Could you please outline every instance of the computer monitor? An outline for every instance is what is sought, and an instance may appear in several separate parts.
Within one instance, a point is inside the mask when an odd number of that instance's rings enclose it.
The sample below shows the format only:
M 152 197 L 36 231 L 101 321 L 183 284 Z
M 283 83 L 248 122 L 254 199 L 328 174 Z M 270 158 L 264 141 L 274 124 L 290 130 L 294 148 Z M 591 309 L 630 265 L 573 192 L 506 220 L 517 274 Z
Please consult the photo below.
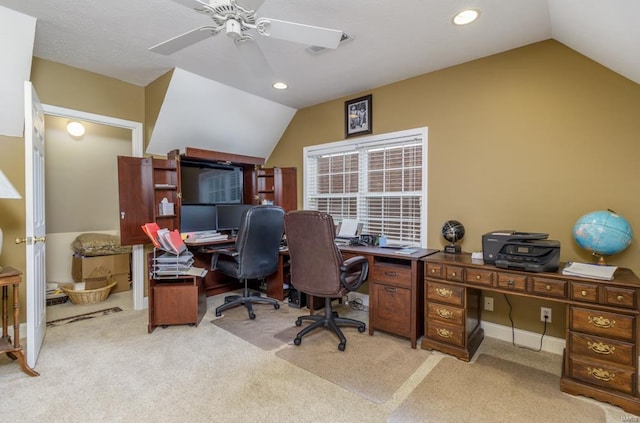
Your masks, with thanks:
M 244 212 L 249 209 L 256 206 L 248 204 L 219 204 L 216 206 L 217 210 L 217 229 L 221 231 L 231 231 L 232 233 L 236 233 L 240 226 Z
M 211 231 L 215 231 L 217 228 L 217 220 L 216 205 L 190 204 L 183 204 L 181 207 L 180 230 L 181 233 Z

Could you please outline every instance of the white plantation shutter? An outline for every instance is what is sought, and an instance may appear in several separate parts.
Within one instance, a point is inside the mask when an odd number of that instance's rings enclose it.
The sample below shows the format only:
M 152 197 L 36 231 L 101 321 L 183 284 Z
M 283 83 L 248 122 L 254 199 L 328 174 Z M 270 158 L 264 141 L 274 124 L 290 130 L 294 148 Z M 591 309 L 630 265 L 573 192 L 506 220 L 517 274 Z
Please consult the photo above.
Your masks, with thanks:
M 331 214 L 336 224 L 346 218 L 356 219 L 363 224 L 363 234 L 386 235 L 389 241 L 426 247 L 426 178 L 427 128 L 419 129 L 361 138 L 351 141 L 344 141 L 305 148 L 305 182 L 305 209 L 322 211 Z

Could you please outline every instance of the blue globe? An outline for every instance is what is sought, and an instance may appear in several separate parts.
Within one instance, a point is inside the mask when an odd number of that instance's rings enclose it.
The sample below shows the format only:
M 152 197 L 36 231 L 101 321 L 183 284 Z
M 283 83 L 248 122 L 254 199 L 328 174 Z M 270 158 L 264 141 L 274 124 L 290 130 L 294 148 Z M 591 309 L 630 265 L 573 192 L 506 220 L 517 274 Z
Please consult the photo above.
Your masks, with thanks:
M 573 228 L 573 234 L 574 238 L 580 247 L 596 255 L 605 256 L 616 254 L 624 250 L 630 245 L 633 235 L 632 229 L 629 223 L 626 219 L 612 211 L 608 210 L 604 211 L 594 211 L 586 214 L 579 218 Z

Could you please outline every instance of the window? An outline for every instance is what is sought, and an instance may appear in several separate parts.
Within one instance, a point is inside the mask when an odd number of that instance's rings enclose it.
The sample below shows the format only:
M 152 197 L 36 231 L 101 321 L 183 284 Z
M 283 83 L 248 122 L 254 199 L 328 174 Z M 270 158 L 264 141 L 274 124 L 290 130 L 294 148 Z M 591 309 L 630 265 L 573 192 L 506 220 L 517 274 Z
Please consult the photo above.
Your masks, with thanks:
M 426 223 L 427 127 L 404 131 L 308 147 L 304 149 L 304 171 L 305 209 L 322 211 L 331 214 L 336 224 L 346 218 L 356 219 L 363 224 L 363 234 L 384 234 L 392 242 L 422 246 L 426 246 Z

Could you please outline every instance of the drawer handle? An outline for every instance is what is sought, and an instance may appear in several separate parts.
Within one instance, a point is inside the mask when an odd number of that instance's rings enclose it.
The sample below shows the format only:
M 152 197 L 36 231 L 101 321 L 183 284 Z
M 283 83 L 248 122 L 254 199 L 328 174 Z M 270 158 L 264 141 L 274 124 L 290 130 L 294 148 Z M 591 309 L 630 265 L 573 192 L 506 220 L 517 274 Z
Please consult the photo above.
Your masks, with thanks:
M 621 295 L 618 295 L 616 298 L 618 302 L 622 302 L 624 299 L 625 298 Z
M 589 349 L 598 354 L 605 355 L 613 355 L 614 352 L 616 347 L 608 345 L 601 342 L 592 342 L 588 341 L 587 344 Z
M 589 294 L 587 292 L 586 290 L 582 290 L 581 293 L 582 296 L 585 297 Z
M 436 288 L 435 292 L 436 292 L 437 295 L 443 298 L 448 298 L 452 296 L 453 295 L 453 291 L 449 289 L 445 288 Z
M 508 287 L 513 287 L 515 283 L 516 282 L 512 279 L 508 279 L 507 284 L 510 286 Z
M 480 275 L 476 275 L 476 279 L 479 280 L 481 280 L 481 276 Z
M 437 269 L 433 268 L 432 270 L 431 268 L 431 273 L 434 274 L 438 273 L 437 272 Z
M 398 273 L 396 272 L 392 272 L 386 271 L 383 273 L 387 276 L 391 276 L 394 277 L 398 276 Z
M 439 336 L 443 338 L 450 338 L 453 336 L 453 332 L 448 330 L 444 328 L 438 328 L 436 331 L 438 335 Z
M 449 310 L 445 309 L 436 309 L 436 314 L 440 317 L 446 319 L 451 319 L 454 317 L 454 313 Z
M 392 293 L 396 293 L 397 292 L 397 288 L 387 287 L 384 288 L 386 292 Z
M 615 373 L 609 372 L 603 369 L 599 368 L 593 368 L 587 367 L 587 369 L 590 375 L 599 380 L 603 381 L 608 382 L 612 381 L 615 377 Z
M 456 272 L 452 272 L 451 275 L 451 277 L 456 277 Z
M 617 321 L 613 320 L 607 319 L 602 316 L 597 317 L 593 317 L 589 316 L 588 319 L 590 324 L 594 325 L 595 327 L 602 328 L 612 328 L 615 326 L 616 322 Z
M 546 285 L 545 289 L 548 291 L 551 291 L 552 288 L 551 285 Z

